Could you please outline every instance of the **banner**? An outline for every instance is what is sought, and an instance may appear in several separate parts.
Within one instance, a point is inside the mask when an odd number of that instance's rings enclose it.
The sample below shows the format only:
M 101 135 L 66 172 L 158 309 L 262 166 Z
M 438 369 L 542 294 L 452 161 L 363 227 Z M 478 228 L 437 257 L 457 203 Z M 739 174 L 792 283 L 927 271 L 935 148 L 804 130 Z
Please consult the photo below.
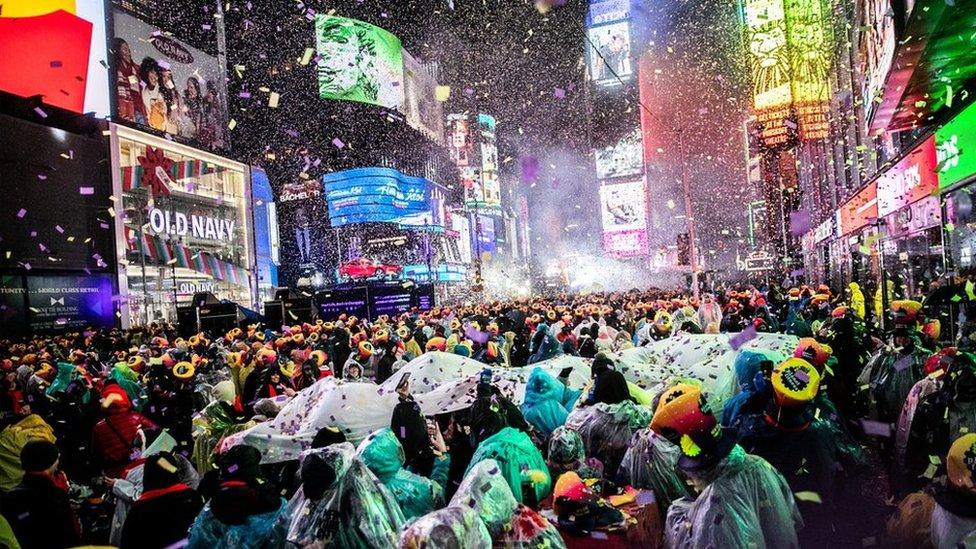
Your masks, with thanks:
M 407 51 L 403 49 L 405 101 L 403 109 L 408 125 L 423 133 L 438 143 L 444 144 L 444 120 L 442 103 L 436 100 L 436 94 L 437 82 L 426 66 L 411 56 Z
M 428 219 L 432 229 L 438 221 L 443 230 L 443 216 L 433 216 L 435 202 L 432 197 L 435 184 L 425 178 L 408 176 L 390 168 L 371 167 L 352 169 L 326 175 L 323 179 L 330 223 L 333 228 L 359 223 L 396 223 L 401 225 L 418 226 L 417 215 L 421 220 Z
M 319 96 L 323 99 L 355 101 L 400 110 L 404 101 L 403 57 L 399 38 L 382 28 L 351 18 L 320 14 L 315 16 L 315 25 Z
M 69 276 L 27 276 L 27 282 L 29 327 L 32 332 L 44 332 L 77 329 L 88 327 L 107 328 L 116 326 L 115 307 L 113 301 L 114 289 L 113 274 Z
M 224 71 L 217 59 L 189 45 L 161 29 L 148 24 L 126 12 L 116 9 L 113 16 L 115 37 L 113 44 L 117 106 L 116 119 L 125 121 L 145 130 L 150 130 L 199 147 L 215 150 L 229 149 L 227 98 Z
M 930 195 L 938 189 L 938 184 L 935 141 L 934 136 L 928 138 L 894 165 L 887 169 L 877 180 L 877 193 L 878 215 L 883 217 L 919 200 Z

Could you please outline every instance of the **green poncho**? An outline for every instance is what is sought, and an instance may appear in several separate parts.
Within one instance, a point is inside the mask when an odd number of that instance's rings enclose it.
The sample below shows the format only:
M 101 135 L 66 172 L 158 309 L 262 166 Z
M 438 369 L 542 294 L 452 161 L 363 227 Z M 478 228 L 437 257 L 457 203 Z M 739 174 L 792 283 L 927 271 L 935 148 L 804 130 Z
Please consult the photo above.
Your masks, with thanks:
M 466 473 L 471 471 L 473 467 L 483 460 L 491 459 L 496 461 L 502 475 L 508 484 L 518 502 L 522 503 L 522 481 L 530 482 L 535 492 L 536 501 L 541 501 L 547 497 L 551 489 L 551 478 L 546 464 L 540 452 L 525 433 L 510 427 L 506 427 L 481 442 L 475 451 Z
M 443 505 L 443 492 L 441 486 L 429 479 L 406 470 L 402 467 L 405 461 L 404 450 L 394 434 L 388 427 L 372 434 L 360 443 L 357 452 L 364 463 L 392 493 L 407 520 L 424 515 Z

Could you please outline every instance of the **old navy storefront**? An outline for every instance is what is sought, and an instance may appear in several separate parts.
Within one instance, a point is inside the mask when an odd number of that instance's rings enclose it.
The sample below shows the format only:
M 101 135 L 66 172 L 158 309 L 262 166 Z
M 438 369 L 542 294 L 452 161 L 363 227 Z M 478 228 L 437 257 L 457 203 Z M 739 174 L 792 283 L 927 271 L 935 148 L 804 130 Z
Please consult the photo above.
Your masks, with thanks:
M 187 305 L 195 292 L 211 292 L 218 298 L 232 301 L 248 308 L 255 308 L 254 243 L 252 232 L 248 170 L 246 166 L 211 154 L 118 125 L 111 125 L 114 197 L 122 197 L 115 204 L 116 241 L 123 327 L 161 320 L 176 321 L 176 305 Z

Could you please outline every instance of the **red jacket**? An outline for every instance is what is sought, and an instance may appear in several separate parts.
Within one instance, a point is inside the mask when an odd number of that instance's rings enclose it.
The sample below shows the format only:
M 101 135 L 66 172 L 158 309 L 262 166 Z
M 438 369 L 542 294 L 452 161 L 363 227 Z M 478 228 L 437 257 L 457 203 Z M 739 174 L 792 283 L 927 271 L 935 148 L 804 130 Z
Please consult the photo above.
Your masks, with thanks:
M 113 478 L 119 475 L 127 464 L 133 460 L 133 454 L 135 447 L 133 442 L 137 436 L 138 429 L 154 429 L 158 427 L 140 413 L 124 409 L 111 409 L 108 417 L 98 422 L 94 428 L 92 447 L 95 459 L 100 460 L 106 475 Z

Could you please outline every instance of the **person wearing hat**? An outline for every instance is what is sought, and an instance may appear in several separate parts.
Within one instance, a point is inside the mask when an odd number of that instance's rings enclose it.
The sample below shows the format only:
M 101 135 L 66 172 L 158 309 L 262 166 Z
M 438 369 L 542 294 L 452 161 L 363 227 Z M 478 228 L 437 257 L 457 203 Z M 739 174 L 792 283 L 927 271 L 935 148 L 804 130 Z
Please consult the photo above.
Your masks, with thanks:
M 120 549 L 156 548 L 160 549 L 172 546 L 186 538 L 190 527 L 203 505 L 202 499 L 196 491 L 181 480 L 177 458 L 169 452 L 161 452 L 150 456 L 144 461 L 143 478 L 143 491 L 134 503 L 126 516 L 121 533 Z
M 965 433 L 976 432 L 976 356 L 966 352 L 942 353 L 936 366 L 927 364 L 927 369 L 935 368 L 929 376 L 938 378 L 934 390 L 919 397 L 914 414 L 910 414 L 907 439 L 904 450 L 904 457 L 896 455 L 896 462 L 903 462 L 903 469 L 898 479 L 908 491 L 918 488 L 926 479 L 924 475 L 930 463 L 929 456 L 945 454 L 954 439 Z
M 781 362 L 772 372 L 769 384 L 772 390 L 772 399 L 768 399 L 763 410 L 748 415 L 738 422 L 739 443 L 746 452 L 762 457 L 784 475 L 794 493 L 811 492 L 818 494 L 820 502 L 801 501 L 797 504 L 807 526 L 799 535 L 804 546 L 821 547 L 827 545 L 834 530 L 832 518 L 836 511 L 834 489 L 838 484 L 837 478 L 838 464 L 852 465 L 860 456 L 846 456 L 841 441 L 841 431 L 816 404 L 821 377 L 817 369 L 805 359 L 793 357 Z
M 156 424 L 138 412 L 132 410 L 131 401 L 122 387 L 113 382 L 108 382 L 102 390 L 101 407 L 105 417 L 95 425 L 92 435 L 92 459 L 103 471 L 108 478 L 118 478 L 124 476 L 126 468 L 135 458 L 136 442 L 139 431 L 149 429 L 153 430 L 158 429 Z
M 697 548 L 702 547 L 798 547 L 797 531 L 803 526 L 791 489 L 782 475 L 761 457 L 748 454 L 735 441 L 734 434 L 720 426 L 707 401 L 707 397 L 698 387 L 688 384 L 678 384 L 660 395 L 650 428 L 680 447 L 681 453 L 677 466 L 698 490 L 697 497 L 675 499 L 668 512 L 665 529 L 667 547 Z
M 884 347 L 875 354 L 862 373 L 859 382 L 868 385 L 868 394 L 872 407 L 872 417 L 882 422 L 891 423 L 896 421 L 913 385 L 922 378 L 924 365 L 930 353 L 920 345 L 914 316 L 895 313 L 895 327 L 892 333 L 890 345 Z
M 77 546 L 80 542 L 80 525 L 69 501 L 67 479 L 59 469 L 59 451 L 54 443 L 44 440 L 33 440 L 24 445 L 20 453 L 20 462 L 25 473 L 20 483 L 10 491 L 0 496 L 0 511 L 10 525 L 21 547 L 25 549 L 57 549 Z

